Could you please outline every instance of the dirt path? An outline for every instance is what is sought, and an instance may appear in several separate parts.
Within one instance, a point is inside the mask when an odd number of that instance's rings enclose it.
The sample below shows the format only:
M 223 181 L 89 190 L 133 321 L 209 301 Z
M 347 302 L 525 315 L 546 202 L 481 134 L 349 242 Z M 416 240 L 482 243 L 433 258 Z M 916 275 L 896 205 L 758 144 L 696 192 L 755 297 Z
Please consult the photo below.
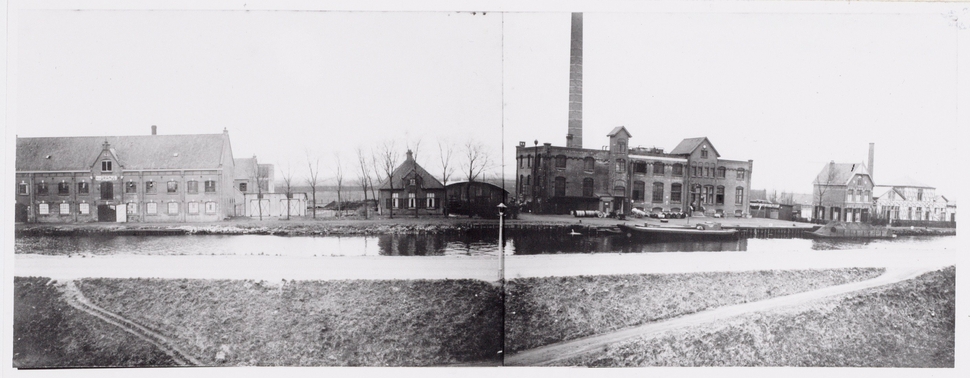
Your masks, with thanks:
M 93 304 L 87 299 L 73 281 L 69 281 L 61 287 L 67 303 L 77 309 L 98 318 L 154 345 L 170 357 L 180 366 L 201 366 L 200 362 L 190 355 L 180 350 L 167 338 L 153 331 Z
M 721 307 L 675 318 L 623 329 L 611 332 L 558 343 L 520 352 L 506 357 L 505 364 L 512 366 L 533 366 L 546 365 L 597 350 L 601 350 L 608 345 L 635 338 L 656 336 L 664 332 L 690 326 L 707 323 L 744 314 L 803 304 L 820 299 L 911 279 L 935 269 L 924 267 L 913 268 L 890 268 L 882 275 L 873 279 L 834 286 L 807 292 L 778 297 L 761 301 Z

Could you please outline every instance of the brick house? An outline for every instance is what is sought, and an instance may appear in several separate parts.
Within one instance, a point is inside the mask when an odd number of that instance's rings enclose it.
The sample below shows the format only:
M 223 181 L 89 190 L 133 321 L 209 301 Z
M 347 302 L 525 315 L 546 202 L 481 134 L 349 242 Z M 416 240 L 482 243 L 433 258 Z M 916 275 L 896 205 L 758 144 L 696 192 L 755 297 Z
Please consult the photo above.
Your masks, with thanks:
M 906 177 L 890 185 L 876 185 L 873 189 L 875 193 L 873 197 L 875 208 L 875 213 L 881 218 L 892 221 L 902 220 L 913 221 L 955 221 L 956 206 L 949 201 L 946 197 L 936 194 L 936 188 Z
M 444 215 L 442 203 L 445 199 L 445 186 L 416 162 L 410 149 L 406 154 L 406 160 L 397 167 L 392 173 L 390 179 L 385 179 L 379 188 L 379 206 L 382 214 L 393 212 L 396 215 L 409 215 L 413 216 L 430 215 Z
M 874 184 L 869 170 L 864 163 L 837 163 L 833 161 L 824 166 L 813 182 L 814 207 L 813 218 L 817 220 L 831 221 L 835 220 L 847 222 L 869 222 L 874 210 L 872 198 Z
M 219 134 L 181 135 L 155 135 L 154 126 L 152 135 L 144 136 L 72 137 L 17 138 L 16 181 L 16 220 L 26 222 L 195 222 L 222 220 L 234 214 L 235 202 L 242 197 L 233 187 L 234 165 L 228 131 Z

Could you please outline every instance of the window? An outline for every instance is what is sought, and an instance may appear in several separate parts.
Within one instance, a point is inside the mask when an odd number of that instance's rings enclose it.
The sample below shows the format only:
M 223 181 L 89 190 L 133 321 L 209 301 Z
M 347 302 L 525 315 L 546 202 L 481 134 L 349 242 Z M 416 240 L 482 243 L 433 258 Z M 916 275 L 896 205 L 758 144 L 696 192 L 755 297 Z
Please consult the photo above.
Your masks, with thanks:
M 46 215 L 50 214 L 49 205 L 45 203 L 42 203 L 38 205 L 38 213 L 41 215 Z
M 627 149 L 627 144 L 625 140 L 621 140 L 617 142 L 617 152 L 620 153 L 626 153 Z
M 743 202 L 744 188 L 742 187 L 737 187 L 736 189 L 736 193 L 735 204 L 742 204 Z
M 744 180 L 745 178 L 745 170 L 742 168 L 738 168 L 736 176 L 737 180 Z
M 590 172 L 594 171 L 595 159 L 591 157 L 588 157 L 584 158 L 584 171 Z
M 22 182 L 18 184 L 18 194 L 21 195 L 28 195 L 29 193 L 29 187 L 27 183 L 26 182 Z
M 167 183 L 167 193 L 177 193 L 178 189 L 178 182 L 174 181 L 170 181 L 168 182 Z
M 36 185 L 37 190 L 37 194 L 42 195 L 47 195 L 49 191 L 48 192 L 48 187 L 46 183 L 42 182 Z
M 186 192 L 189 194 L 197 194 L 198 192 L 198 181 L 193 180 L 189 180 L 188 182 L 187 180 Z
M 678 177 L 682 177 L 684 174 L 684 165 L 679 163 L 677 163 L 672 165 L 672 172 L 673 176 Z
M 702 149 L 701 154 L 701 158 L 705 158 L 704 159 L 708 158 L 708 150 L 706 149 Z
M 847 192 L 847 202 L 854 202 L 855 200 L 855 194 L 854 190 L 850 189 Z
M 633 169 L 634 173 L 645 174 L 647 173 L 647 164 L 644 162 L 634 162 L 633 165 Z
M 242 192 L 246 192 L 247 190 L 247 183 L 240 183 L 239 186 L 239 191 Z
M 149 215 L 153 215 L 157 214 L 157 203 L 153 202 L 150 202 L 146 204 L 146 213 Z
M 566 178 L 561 176 L 555 178 L 554 183 L 554 196 L 559 197 L 564 197 L 566 190 Z
M 205 203 L 205 210 L 206 214 L 215 214 L 217 210 L 217 203 L 215 202 L 210 201 Z
M 726 168 L 722 166 L 716 168 L 717 172 L 716 177 L 719 178 L 726 178 Z
M 691 176 L 694 177 L 698 176 L 698 173 L 697 166 L 692 164 L 691 167 Z
M 416 206 L 416 194 L 414 193 L 408 193 L 408 208 L 415 208 Z
M 527 186 L 531 186 L 531 175 L 527 175 L 526 178 L 526 184 Z
M 85 203 L 81 203 L 80 205 L 79 203 L 79 210 L 80 214 L 86 215 L 89 214 L 90 210 L 89 204 Z
M 69 183 L 65 182 L 66 181 L 61 181 L 58 185 L 58 194 L 61 195 L 69 195 Z
M 432 209 L 436 208 L 436 202 L 435 193 L 428 193 L 427 196 L 427 208 Z
M 565 155 L 557 155 L 555 159 L 555 167 L 561 169 L 567 168 L 566 167 L 566 160 L 567 160 Z
M 87 182 L 78 182 L 77 184 L 78 188 L 78 191 L 77 189 L 78 194 L 89 194 L 90 189 L 89 188 L 89 183 Z
M 652 185 L 652 203 L 662 203 L 664 196 L 664 184 L 661 182 L 654 182 Z
M 645 198 L 645 183 L 641 181 L 635 181 L 632 193 L 632 201 L 643 201 Z
M 519 168 L 524 168 L 524 161 L 525 159 L 521 156 L 517 157 L 518 163 Z
M 145 184 L 145 192 L 148 194 L 154 194 L 156 193 L 156 189 L 155 182 L 153 181 L 146 181 Z
M 198 214 L 199 214 L 199 203 L 197 202 L 189 202 L 188 205 L 188 213 L 193 215 Z
M 59 206 L 59 213 L 62 214 L 70 214 L 70 205 L 67 203 L 61 203 Z
M 205 188 L 204 186 L 205 193 L 215 193 L 216 191 L 216 181 L 214 180 L 206 180 L 204 184 Z
M 715 203 L 715 204 L 719 205 L 723 205 L 725 202 L 725 190 L 724 186 L 717 186 L 716 190 Z
M 678 183 L 672 183 L 671 186 L 671 192 L 670 199 L 672 203 L 680 203 L 682 200 L 682 184 Z
M 626 170 L 626 164 L 624 159 L 617 159 L 616 162 L 616 172 L 619 173 L 624 173 Z
M 177 215 L 179 211 L 179 207 L 177 202 L 169 202 L 168 205 L 168 214 L 171 215 Z
M 131 202 L 127 204 L 127 214 L 132 215 L 136 214 L 137 212 L 137 203 L 133 202 Z
M 585 178 L 583 181 L 583 196 L 586 197 L 592 197 L 594 192 L 594 180 L 591 178 Z
M 707 204 L 713 204 L 714 202 L 714 189 L 713 185 L 705 185 L 702 189 L 702 194 L 704 203 Z
M 400 202 L 399 193 L 392 193 L 392 208 L 400 208 Z
M 530 168 L 532 167 L 532 156 L 530 155 L 526 157 L 527 163 L 527 167 Z
M 104 172 L 108 172 L 112 171 L 112 161 L 105 160 L 101 162 L 101 171 Z
M 656 162 L 654 163 L 653 164 L 653 174 L 662 176 L 665 172 L 665 163 Z
M 415 186 L 416 184 L 416 179 L 412 178 L 408 180 L 408 185 L 411 186 Z
M 923 189 L 918 189 L 917 195 L 917 199 L 918 201 L 922 201 L 923 199 Z
M 125 193 L 129 193 L 129 194 L 133 193 L 137 193 L 137 186 L 135 182 L 128 181 L 125 185 Z
M 625 186 L 619 185 L 618 185 L 614 187 L 614 195 L 618 197 L 625 197 L 626 195 L 626 190 Z

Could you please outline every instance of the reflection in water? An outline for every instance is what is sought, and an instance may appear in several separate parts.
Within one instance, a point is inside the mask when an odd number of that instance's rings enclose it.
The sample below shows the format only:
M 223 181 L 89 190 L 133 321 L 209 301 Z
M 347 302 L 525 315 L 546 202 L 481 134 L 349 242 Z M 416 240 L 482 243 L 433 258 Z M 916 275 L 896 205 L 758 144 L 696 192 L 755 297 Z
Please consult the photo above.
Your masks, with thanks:
M 162 255 L 244 255 L 325 256 L 467 256 L 498 255 L 496 230 L 474 230 L 458 233 L 414 234 L 371 236 L 306 236 L 292 237 L 265 235 L 189 235 L 167 236 L 133 236 L 102 234 L 71 236 L 25 236 L 15 238 L 15 252 L 54 255 L 81 254 L 86 255 L 135 254 Z M 613 234 L 574 235 L 558 230 L 508 230 L 506 239 L 507 253 L 522 255 L 570 253 L 607 253 L 753 251 L 765 252 L 860 249 L 874 250 L 885 249 L 941 249 L 956 248 L 956 239 L 952 236 L 919 236 L 869 240 L 851 239 L 816 240 L 808 239 L 734 239 L 714 241 L 677 241 L 655 242 Z

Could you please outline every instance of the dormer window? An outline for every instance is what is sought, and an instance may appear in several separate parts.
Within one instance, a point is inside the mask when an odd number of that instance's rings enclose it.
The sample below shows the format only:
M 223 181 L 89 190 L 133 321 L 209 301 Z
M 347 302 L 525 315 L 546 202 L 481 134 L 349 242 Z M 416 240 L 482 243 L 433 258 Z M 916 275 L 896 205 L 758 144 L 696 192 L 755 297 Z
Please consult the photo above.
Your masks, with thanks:
M 111 172 L 112 170 L 112 161 L 107 160 L 103 160 L 105 161 L 102 161 L 101 170 L 103 172 Z

